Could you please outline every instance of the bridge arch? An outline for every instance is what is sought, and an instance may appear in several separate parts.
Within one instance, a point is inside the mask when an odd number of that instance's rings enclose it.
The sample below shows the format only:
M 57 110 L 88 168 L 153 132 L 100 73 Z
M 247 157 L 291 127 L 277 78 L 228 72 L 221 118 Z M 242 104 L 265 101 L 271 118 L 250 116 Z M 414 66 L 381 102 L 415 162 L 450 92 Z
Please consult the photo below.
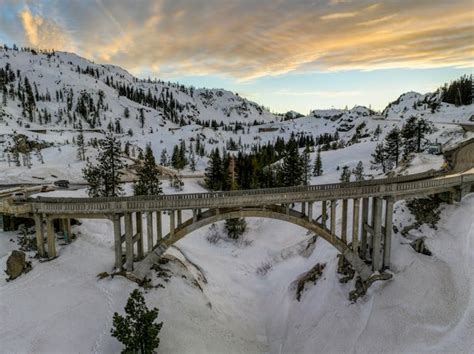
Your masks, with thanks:
M 315 221 L 310 221 L 307 216 L 297 211 L 279 206 L 256 207 L 250 207 L 223 209 L 210 209 L 191 218 L 176 227 L 174 234 L 165 236 L 158 245 L 160 255 L 170 246 L 194 231 L 211 224 L 233 218 L 245 218 L 249 217 L 268 218 L 288 222 L 306 229 L 316 234 L 325 240 L 338 250 L 342 254 L 358 273 L 363 280 L 367 280 L 373 273 L 371 269 L 348 245 L 331 233 L 320 224 Z M 151 253 L 151 255 L 157 255 L 156 251 Z

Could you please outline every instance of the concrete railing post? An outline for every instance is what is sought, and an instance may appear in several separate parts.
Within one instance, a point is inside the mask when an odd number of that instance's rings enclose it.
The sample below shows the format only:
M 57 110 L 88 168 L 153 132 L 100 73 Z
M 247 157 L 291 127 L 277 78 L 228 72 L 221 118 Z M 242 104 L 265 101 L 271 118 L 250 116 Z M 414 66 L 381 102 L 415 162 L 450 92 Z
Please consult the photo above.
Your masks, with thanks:
M 384 245 L 383 268 L 390 268 L 391 246 L 391 239 L 393 223 L 393 210 L 394 202 L 393 198 L 386 198 L 385 219 L 385 228 L 384 241 Z
M 352 249 L 355 254 L 358 254 L 359 242 L 359 209 L 360 199 L 353 199 L 353 215 L 352 236 Z
M 54 230 L 54 225 L 53 220 L 51 217 L 47 217 L 46 219 L 47 233 L 48 254 L 48 258 L 52 258 L 56 257 L 55 235 Z
M 348 222 L 347 217 L 348 212 L 347 211 L 348 205 L 348 201 L 347 199 L 343 199 L 342 202 L 342 217 L 341 234 L 341 238 L 344 243 L 347 244 L 347 226 Z
M 146 213 L 147 233 L 147 251 L 150 252 L 152 251 L 154 245 L 153 244 L 153 218 L 152 220 L 153 215 L 151 211 L 147 211 Z
M 126 270 L 128 271 L 132 271 L 133 269 L 133 234 L 132 219 L 132 215 L 129 211 L 127 214 L 126 212 L 124 216 L 125 224 L 125 231 L 126 253 Z
M 36 238 L 38 253 L 40 257 L 45 257 L 44 240 L 43 223 L 43 219 L 41 215 L 39 214 L 34 214 L 35 227 L 36 233 Z
M 372 209 L 373 216 L 373 233 L 372 238 L 373 242 L 372 257 L 372 268 L 374 271 L 378 271 L 382 270 L 382 251 L 381 247 L 382 225 L 382 206 L 383 200 L 379 197 L 373 197 L 373 211 Z
M 122 242 L 121 238 L 122 236 L 120 219 L 120 215 L 118 214 L 114 214 L 112 220 L 113 220 L 114 234 L 114 239 L 115 261 L 115 265 L 116 269 L 122 269 Z

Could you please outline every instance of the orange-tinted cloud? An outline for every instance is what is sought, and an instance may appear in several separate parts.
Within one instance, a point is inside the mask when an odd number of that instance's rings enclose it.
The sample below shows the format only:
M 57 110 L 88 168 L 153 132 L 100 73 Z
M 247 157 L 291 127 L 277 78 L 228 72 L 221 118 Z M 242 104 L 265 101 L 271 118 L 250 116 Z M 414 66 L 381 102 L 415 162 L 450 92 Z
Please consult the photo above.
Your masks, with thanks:
M 367 70 L 379 68 L 410 67 L 468 66 L 472 64 L 474 23 L 471 0 L 448 1 L 440 0 L 401 0 L 388 2 L 335 0 L 329 0 L 325 3 L 306 0 L 295 1 L 289 0 L 272 1 L 254 0 L 228 1 L 212 0 L 196 2 L 173 0 L 141 0 L 136 2 L 97 0 L 94 7 L 80 2 L 55 3 L 54 16 L 48 17 L 46 10 L 39 16 L 26 8 L 19 12 L 25 40 L 29 45 L 68 50 L 74 49 L 79 53 L 97 61 L 118 64 L 136 73 L 143 71 L 154 71 L 158 74 L 226 74 L 244 80 L 269 75 L 276 75 L 294 71 L 315 70 L 320 71 L 354 69 Z

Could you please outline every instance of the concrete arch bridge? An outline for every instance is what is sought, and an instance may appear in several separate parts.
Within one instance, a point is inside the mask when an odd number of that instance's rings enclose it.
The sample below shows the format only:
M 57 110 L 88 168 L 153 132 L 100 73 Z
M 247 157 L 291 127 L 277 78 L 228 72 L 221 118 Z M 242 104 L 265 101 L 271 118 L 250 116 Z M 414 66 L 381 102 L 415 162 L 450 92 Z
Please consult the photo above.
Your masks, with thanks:
M 474 169 L 450 174 L 435 172 L 358 182 L 224 192 L 181 194 L 157 196 L 102 198 L 33 198 L 22 204 L 12 204 L 5 201 L 0 205 L 0 213 L 31 218 L 35 220 L 38 251 L 41 257 L 56 257 L 54 222 L 60 224 L 66 236 L 71 234 L 70 218 L 98 218 L 111 220 L 114 226 L 115 254 L 115 267 L 135 272 L 138 277 L 145 275 L 151 265 L 168 247 L 195 230 L 217 221 L 238 217 L 262 217 L 286 221 L 305 228 L 315 233 L 333 245 L 351 264 L 364 281 L 369 279 L 372 274 L 390 267 L 392 220 L 394 202 L 403 199 L 439 194 L 446 196 L 447 200 L 460 200 L 464 194 L 473 191 L 474 179 Z M 162 215 L 169 214 L 169 232 L 164 235 Z M 321 203 L 321 215 L 314 219 L 313 208 L 315 203 Z M 341 226 L 336 225 L 337 213 L 341 213 Z M 183 211 L 193 216 L 183 221 Z M 143 249 L 145 236 L 147 249 Z

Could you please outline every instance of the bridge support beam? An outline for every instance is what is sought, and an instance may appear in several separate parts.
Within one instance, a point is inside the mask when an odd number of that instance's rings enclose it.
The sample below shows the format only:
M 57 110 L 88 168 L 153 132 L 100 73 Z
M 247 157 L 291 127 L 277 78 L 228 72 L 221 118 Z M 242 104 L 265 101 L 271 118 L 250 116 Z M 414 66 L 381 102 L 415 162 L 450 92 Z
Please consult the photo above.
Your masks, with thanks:
M 156 211 L 156 223 L 157 243 L 163 237 L 162 232 L 162 212 L 160 211 Z
M 147 233 L 147 251 L 150 252 L 152 251 L 154 245 L 153 244 L 153 215 L 151 211 L 147 211 L 146 213 Z
M 308 202 L 308 221 L 311 222 L 313 221 L 313 202 Z
M 120 219 L 120 215 L 118 214 L 114 214 L 112 218 L 114 230 L 114 239 L 115 261 L 115 268 L 121 270 L 122 268 L 122 236 Z
M 64 218 L 66 219 L 61 219 L 61 226 L 63 233 L 65 242 L 70 243 L 72 239 L 71 230 L 71 223 L 69 218 Z
M 179 209 L 177 211 L 177 224 L 178 226 L 182 224 L 182 211 L 183 210 Z
M 126 270 L 128 271 L 132 271 L 133 269 L 133 234 L 132 219 L 132 215 L 129 211 L 127 214 L 126 212 L 124 216 L 125 224 L 125 231 L 126 253 Z
M 362 226 L 360 244 L 360 254 L 361 258 L 365 260 L 367 257 L 367 233 L 368 235 L 367 226 L 368 219 L 369 203 L 369 199 L 367 198 L 363 198 L 362 201 L 362 215 L 361 220 L 362 218 L 361 224 Z
M 301 204 L 301 211 L 303 215 L 306 215 L 306 204 L 307 203 L 303 202 Z
M 193 214 L 193 222 L 196 222 L 197 221 L 197 217 L 198 213 L 197 214 L 197 209 L 194 209 L 192 210 Z
M 353 216 L 352 237 L 352 249 L 355 254 L 358 255 L 359 241 L 359 219 L 360 215 L 359 210 L 360 199 L 354 199 L 353 202 Z
M 46 256 L 45 255 L 44 240 L 43 223 L 43 219 L 41 215 L 39 214 L 34 214 L 35 227 L 36 233 L 36 238 L 38 253 L 41 258 Z
M 136 212 L 136 222 L 137 242 L 137 256 L 140 261 L 144 256 L 143 234 L 142 219 L 142 213 L 140 212 Z
M 379 197 L 373 197 L 373 207 L 372 211 L 373 215 L 373 226 L 372 243 L 372 269 L 375 271 L 382 271 L 382 257 L 381 240 L 382 232 L 382 208 L 383 200 Z
M 391 246 L 391 239 L 393 223 L 393 210 L 394 202 L 393 198 L 388 197 L 386 200 L 385 217 L 384 245 L 383 268 L 390 268 Z
M 348 205 L 348 201 L 347 199 L 343 199 L 342 202 L 342 213 L 341 238 L 344 243 L 347 244 L 347 226 L 348 222 L 347 217 L 348 211 L 347 213 Z
M 56 249 L 55 240 L 54 225 L 53 221 L 54 220 L 49 217 L 46 219 L 47 233 L 48 254 L 48 258 L 52 258 L 56 257 Z

